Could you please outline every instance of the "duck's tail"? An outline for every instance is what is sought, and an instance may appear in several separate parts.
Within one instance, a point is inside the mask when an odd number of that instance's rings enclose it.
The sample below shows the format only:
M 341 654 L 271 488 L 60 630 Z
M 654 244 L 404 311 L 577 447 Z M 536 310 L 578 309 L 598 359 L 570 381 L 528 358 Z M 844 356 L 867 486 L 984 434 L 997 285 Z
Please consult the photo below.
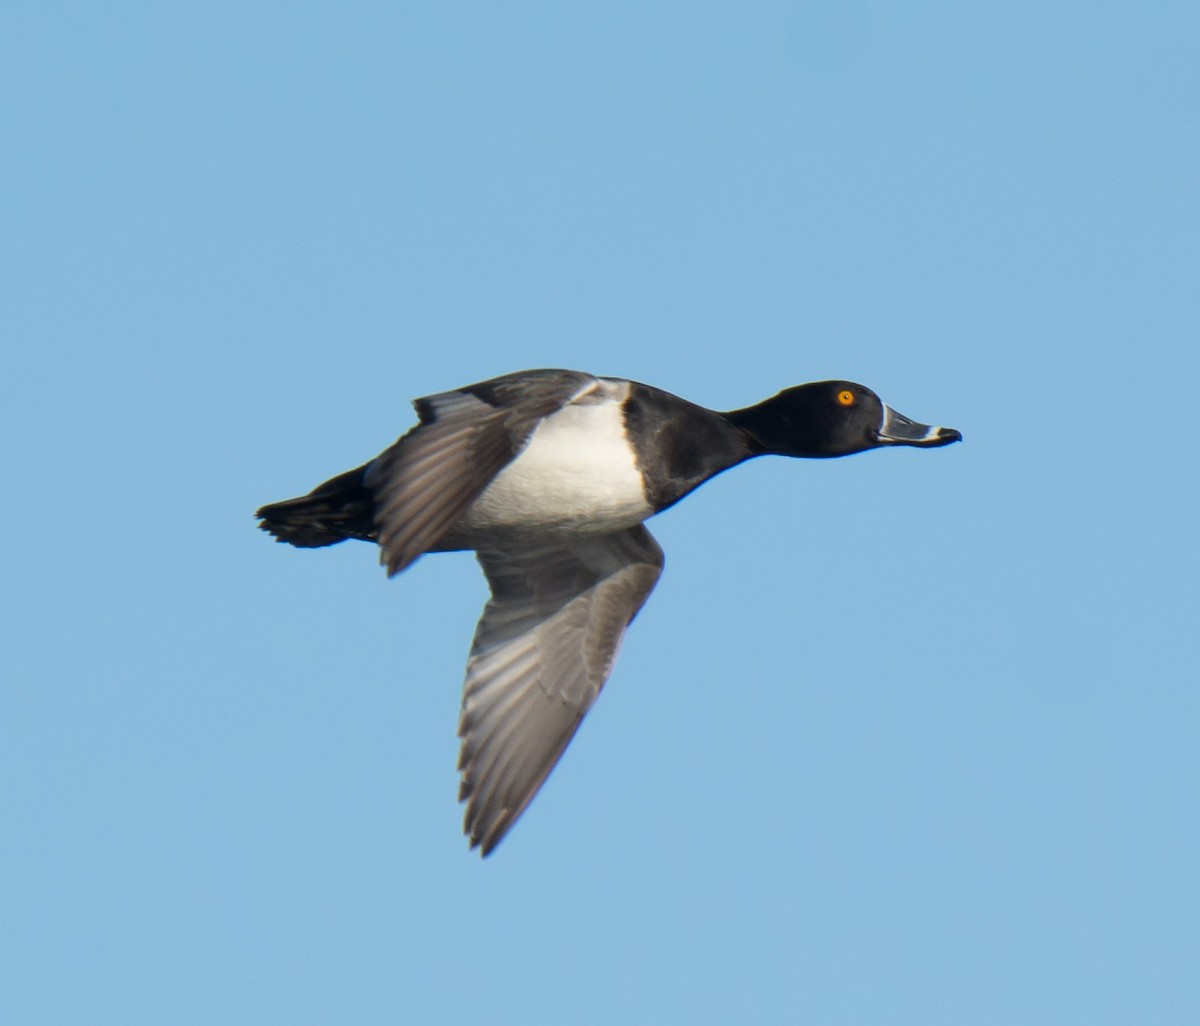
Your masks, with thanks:
M 300 547 L 322 547 L 350 539 L 376 541 L 377 532 L 374 522 L 374 495 L 363 481 L 367 464 L 329 480 L 303 496 L 263 506 L 254 514 L 261 520 L 258 526 L 279 540 Z

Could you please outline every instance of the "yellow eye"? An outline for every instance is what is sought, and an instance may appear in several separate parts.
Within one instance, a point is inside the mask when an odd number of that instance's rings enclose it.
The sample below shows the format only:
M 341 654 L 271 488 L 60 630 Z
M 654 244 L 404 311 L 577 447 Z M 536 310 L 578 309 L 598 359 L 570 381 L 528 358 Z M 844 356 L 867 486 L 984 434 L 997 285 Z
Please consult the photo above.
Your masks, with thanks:
M 855 401 L 855 394 L 849 390 L 843 390 L 838 393 L 837 398 L 838 403 L 845 407 L 851 406 Z

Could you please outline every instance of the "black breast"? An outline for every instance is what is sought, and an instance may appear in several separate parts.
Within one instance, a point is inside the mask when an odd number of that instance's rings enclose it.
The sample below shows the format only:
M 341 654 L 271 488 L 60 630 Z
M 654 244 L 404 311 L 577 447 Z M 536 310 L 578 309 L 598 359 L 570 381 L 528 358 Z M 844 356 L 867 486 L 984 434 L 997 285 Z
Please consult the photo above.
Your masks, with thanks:
M 689 402 L 665 391 L 634 382 L 624 406 L 625 430 L 634 448 L 649 503 L 656 512 L 673 504 L 709 478 L 749 457 L 751 453 L 742 432 L 727 421 L 721 414 Z

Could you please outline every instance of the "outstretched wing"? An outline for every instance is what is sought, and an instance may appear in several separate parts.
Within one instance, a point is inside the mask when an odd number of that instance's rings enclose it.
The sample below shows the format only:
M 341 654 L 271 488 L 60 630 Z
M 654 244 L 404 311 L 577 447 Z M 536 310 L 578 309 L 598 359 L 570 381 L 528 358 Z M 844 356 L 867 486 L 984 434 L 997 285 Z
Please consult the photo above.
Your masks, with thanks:
M 591 375 L 570 371 L 540 371 L 507 376 L 415 401 L 421 422 L 368 465 L 363 481 L 375 496 L 375 516 L 382 561 L 393 576 L 436 545 L 500 471 L 521 449 L 540 420 L 598 383 Z
M 641 524 L 614 534 L 563 539 L 515 551 L 478 550 L 477 555 L 493 591 L 476 631 L 467 670 L 459 732 L 462 739 L 460 800 L 466 800 L 465 831 L 485 857 L 496 846 L 530 802 L 562 754 L 609 675 L 626 628 L 655 586 L 663 564 L 662 550 Z

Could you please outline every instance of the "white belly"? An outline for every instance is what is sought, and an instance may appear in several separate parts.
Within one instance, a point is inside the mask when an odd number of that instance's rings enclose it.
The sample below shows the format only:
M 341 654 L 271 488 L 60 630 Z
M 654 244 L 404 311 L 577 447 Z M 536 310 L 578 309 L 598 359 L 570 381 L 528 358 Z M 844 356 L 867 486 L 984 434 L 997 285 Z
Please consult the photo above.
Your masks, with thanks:
M 586 401 L 568 405 L 542 422 L 518 456 L 495 479 L 469 509 L 455 531 L 470 533 L 506 528 L 559 529 L 607 532 L 631 526 L 651 515 L 639 473 L 625 435 L 621 408 L 610 393 L 603 402 Z

